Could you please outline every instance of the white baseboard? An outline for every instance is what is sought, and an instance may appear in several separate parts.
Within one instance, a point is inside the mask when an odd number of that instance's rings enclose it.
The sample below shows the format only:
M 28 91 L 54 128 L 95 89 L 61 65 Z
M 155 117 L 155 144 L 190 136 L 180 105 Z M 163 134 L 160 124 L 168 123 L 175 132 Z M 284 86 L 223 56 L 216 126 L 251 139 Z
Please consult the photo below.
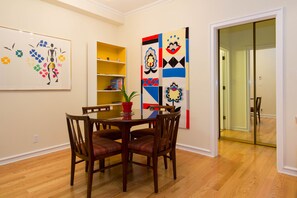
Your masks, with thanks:
M 3 165 L 11 163 L 22 160 L 38 156 L 50 153 L 57 151 L 66 149 L 70 147 L 69 143 L 64 143 L 66 144 L 57 145 L 50 147 L 33 151 L 16 155 L 3 158 L 0 159 L 0 165 Z
M 293 176 L 297 176 L 297 168 L 294 167 L 284 166 L 282 170 L 279 170 L 279 172 L 285 174 Z
M 177 142 L 176 148 L 178 149 L 187 151 L 203 155 L 211 157 L 215 157 L 211 154 L 211 151 L 209 150 L 200 148 L 187 145 L 183 144 L 178 144 Z

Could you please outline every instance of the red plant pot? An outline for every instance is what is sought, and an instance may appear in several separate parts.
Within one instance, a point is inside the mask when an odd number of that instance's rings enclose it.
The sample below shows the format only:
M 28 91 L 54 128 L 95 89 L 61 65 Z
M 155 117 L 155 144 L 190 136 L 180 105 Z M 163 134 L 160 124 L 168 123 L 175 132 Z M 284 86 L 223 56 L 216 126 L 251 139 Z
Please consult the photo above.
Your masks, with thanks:
M 131 113 L 132 111 L 132 106 L 133 102 L 122 102 L 123 112 L 126 113 Z

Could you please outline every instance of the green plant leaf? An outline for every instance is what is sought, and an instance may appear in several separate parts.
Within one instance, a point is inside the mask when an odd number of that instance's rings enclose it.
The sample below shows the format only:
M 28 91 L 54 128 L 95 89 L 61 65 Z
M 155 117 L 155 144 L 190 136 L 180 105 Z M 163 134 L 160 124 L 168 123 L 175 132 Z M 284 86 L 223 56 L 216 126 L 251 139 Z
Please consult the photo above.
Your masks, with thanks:
M 138 92 L 134 91 L 128 96 L 128 95 L 125 88 L 124 83 L 121 90 L 120 88 L 122 94 L 124 97 L 126 102 L 130 102 L 132 99 L 133 98 L 136 96 L 140 95 L 136 93 Z

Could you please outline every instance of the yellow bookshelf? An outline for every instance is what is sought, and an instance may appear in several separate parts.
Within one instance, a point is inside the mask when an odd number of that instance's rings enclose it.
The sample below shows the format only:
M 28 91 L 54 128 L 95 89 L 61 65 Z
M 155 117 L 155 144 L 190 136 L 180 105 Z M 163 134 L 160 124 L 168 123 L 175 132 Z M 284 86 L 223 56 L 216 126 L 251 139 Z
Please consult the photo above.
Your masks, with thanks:
M 122 83 L 125 83 L 126 73 L 126 48 L 124 47 L 114 45 L 101 42 L 96 42 L 96 46 L 89 44 L 89 54 L 88 77 L 88 105 L 110 105 L 114 108 L 121 108 L 122 94 L 121 96 L 120 90 L 116 88 L 110 89 L 111 81 L 115 79 L 122 79 Z

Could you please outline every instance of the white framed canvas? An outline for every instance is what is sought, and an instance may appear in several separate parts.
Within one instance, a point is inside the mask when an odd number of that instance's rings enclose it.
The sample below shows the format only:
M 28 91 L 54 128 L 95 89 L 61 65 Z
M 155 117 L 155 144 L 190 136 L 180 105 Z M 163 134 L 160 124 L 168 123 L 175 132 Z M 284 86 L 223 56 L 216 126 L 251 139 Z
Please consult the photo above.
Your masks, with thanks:
M 8 28 L 0 26 L 0 90 L 57 90 L 61 89 L 66 90 L 71 90 L 71 41 L 69 40 L 32 33 Z

